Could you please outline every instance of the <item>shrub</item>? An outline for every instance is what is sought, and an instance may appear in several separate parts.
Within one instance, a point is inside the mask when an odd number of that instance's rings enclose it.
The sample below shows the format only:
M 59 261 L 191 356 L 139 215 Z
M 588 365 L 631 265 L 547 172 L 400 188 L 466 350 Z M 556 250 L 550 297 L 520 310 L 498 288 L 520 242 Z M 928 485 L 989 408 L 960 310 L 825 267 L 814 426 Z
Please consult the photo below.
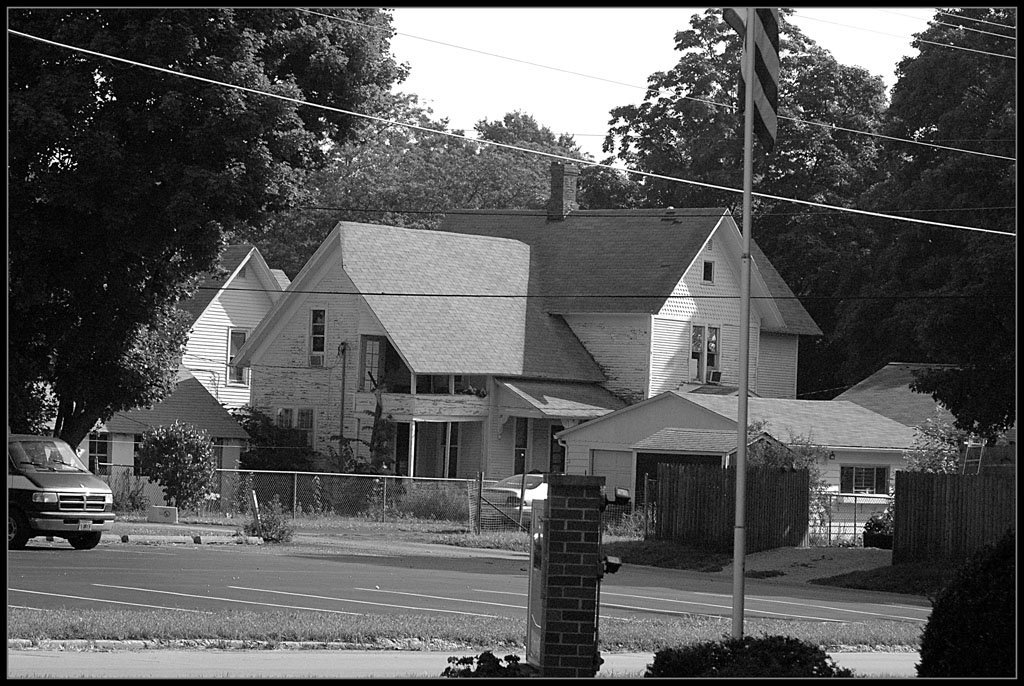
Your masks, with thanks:
M 529 675 L 526 669 L 519 664 L 519 657 L 515 655 L 507 655 L 504 659 L 508 664 L 503 666 L 500 659 L 496 657 L 488 650 L 475 657 L 448 657 L 449 665 L 440 676 L 453 678 L 476 677 L 482 678 L 503 677 L 524 677 Z M 476 671 L 472 666 L 475 660 L 477 664 Z
M 145 432 L 138 450 L 137 459 L 141 473 L 161 485 L 165 495 L 165 503 L 186 510 L 198 510 L 207 494 L 213 492 L 216 472 L 213 443 L 205 432 L 192 426 L 175 421 L 172 425 L 158 427 Z
M 654 661 L 647 669 L 645 677 L 853 677 L 852 671 L 837 666 L 820 647 L 804 641 L 784 636 L 747 637 L 737 639 L 727 639 L 674 648 L 663 649 L 655 653 Z
M 920 650 L 921 660 L 917 667 L 918 677 L 1014 677 L 1016 653 L 1015 594 L 1015 534 L 1011 529 L 994 545 L 988 545 L 975 552 L 955 573 L 952 579 L 933 601 L 933 609 L 922 635 Z
M 464 504 L 464 496 L 460 495 L 454 496 L 447 490 L 441 488 L 421 487 L 408 490 L 396 504 L 397 511 L 401 515 L 418 519 L 435 520 L 465 520 L 468 516 L 468 511 Z
M 258 523 L 254 514 L 244 525 L 243 530 L 247 536 L 261 536 L 265 542 L 289 542 L 294 534 L 294 528 L 286 517 L 278 496 L 275 495 L 271 503 L 260 503 L 260 517 Z
M 145 512 L 148 508 L 150 502 L 144 494 L 145 482 L 142 478 L 125 471 L 115 478 L 111 479 L 110 485 L 112 492 L 114 511 L 126 513 L 137 512 Z
M 864 526 L 864 532 L 871 534 L 893 535 L 894 529 L 894 518 L 892 508 L 888 507 L 882 512 L 875 512 L 869 517 Z

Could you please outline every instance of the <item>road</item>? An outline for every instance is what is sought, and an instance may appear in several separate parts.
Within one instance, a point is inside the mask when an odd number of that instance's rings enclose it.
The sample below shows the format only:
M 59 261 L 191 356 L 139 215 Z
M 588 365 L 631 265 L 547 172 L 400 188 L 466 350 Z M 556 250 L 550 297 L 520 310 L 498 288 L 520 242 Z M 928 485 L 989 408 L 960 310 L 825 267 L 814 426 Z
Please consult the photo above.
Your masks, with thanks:
M 162 545 L 103 544 L 91 551 L 74 551 L 59 544 L 38 543 L 8 554 L 8 606 L 44 609 L 165 609 L 188 613 L 214 613 L 228 609 L 265 610 L 305 610 L 338 614 L 427 614 L 517 618 L 525 616 L 528 560 L 525 555 L 497 553 L 501 557 L 364 554 L 311 549 L 275 550 L 237 545 Z M 729 581 L 711 580 L 701 573 L 624 565 L 617 574 L 605 576 L 601 591 L 601 621 L 684 615 L 732 616 L 732 589 Z M 924 598 L 814 586 L 771 584 L 752 579 L 745 584 L 745 616 L 849 623 L 876 618 L 901 622 L 925 622 L 932 608 Z

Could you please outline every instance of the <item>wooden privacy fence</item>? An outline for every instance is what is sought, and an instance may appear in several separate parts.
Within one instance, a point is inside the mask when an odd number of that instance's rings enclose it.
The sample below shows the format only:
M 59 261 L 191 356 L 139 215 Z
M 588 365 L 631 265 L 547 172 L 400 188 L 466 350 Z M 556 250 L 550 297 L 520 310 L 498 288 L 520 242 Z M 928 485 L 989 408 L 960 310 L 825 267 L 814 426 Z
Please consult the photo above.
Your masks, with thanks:
M 656 526 L 656 538 L 723 552 L 733 551 L 735 522 L 736 469 L 713 466 L 659 464 L 657 469 L 658 479 Z M 801 545 L 807 532 L 809 500 L 809 472 L 805 470 L 791 470 L 758 467 L 748 469 L 746 474 L 745 517 L 745 550 L 749 553 L 780 547 Z
M 895 482 L 895 505 L 893 551 L 893 565 L 936 559 L 954 560 L 965 558 L 982 545 L 997 542 L 1007 529 L 1016 529 L 1016 490 L 1014 477 L 1003 474 L 982 472 L 976 475 L 944 474 L 897 471 Z

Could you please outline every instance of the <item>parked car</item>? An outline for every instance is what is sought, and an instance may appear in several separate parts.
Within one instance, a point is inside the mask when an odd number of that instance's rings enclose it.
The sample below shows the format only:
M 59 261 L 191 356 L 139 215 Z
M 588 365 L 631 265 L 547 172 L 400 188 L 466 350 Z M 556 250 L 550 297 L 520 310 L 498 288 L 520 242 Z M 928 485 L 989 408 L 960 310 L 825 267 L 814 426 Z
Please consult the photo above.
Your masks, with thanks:
M 36 536 L 64 537 L 76 549 L 92 549 L 99 543 L 103 532 L 111 529 L 114 518 L 112 492 L 106 483 L 89 472 L 71 447 L 59 438 L 21 434 L 8 434 L 8 549 L 22 549 L 29 539 Z
M 533 510 L 532 506 L 535 501 L 545 500 L 547 495 L 547 484 L 543 473 L 529 473 L 510 476 L 484 488 L 482 492 L 483 501 L 481 505 L 481 523 L 485 529 L 510 529 L 520 528 L 520 521 L 524 530 L 529 530 Z

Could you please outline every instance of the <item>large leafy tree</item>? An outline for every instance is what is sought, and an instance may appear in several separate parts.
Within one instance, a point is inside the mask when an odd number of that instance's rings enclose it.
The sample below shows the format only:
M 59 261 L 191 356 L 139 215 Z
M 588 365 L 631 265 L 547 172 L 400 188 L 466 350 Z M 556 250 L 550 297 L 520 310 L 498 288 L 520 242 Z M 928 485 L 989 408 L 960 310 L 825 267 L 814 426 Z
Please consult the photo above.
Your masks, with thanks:
M 297 9 L 163 8 L 141 9 L 11 9 L 8 28 L 67 47 L 9 34 L 9 339 L 11 367 L 8 396 L 19 413 L 8 417 L 13 429 L 38 427 L 41 413 L 56 405 L 56 433 L 74 445 L 115 411 L 151 404 L 167 394 L 187 331 L 172 305 L 194 291 L 197 275 L 214 267 L 226 233 L 254 239 L 267 212 L 290 205 L 308 170 L 323 163 L 325 143 L 349 138 L 359 121 L 345 115 L 171 74 L 75 50 L 79 48 L 218 81 L 351 110 L 373 110 L 404 71 L 389 55 L 390 15 L 372 8 L 332 9 L 334 15 L 373 26 L 369 28 Z
M 337 222 L 343 220 L 417 228 L 436 228 L 445 212 L 455 209 L 543 208 L 550 191 L 550 158 L 459 138 L 466 132 L 449 128 L 447 119 L 435 117 L 431 109 L 420 105 L 415 94 L 392 95 L 382 117 L 397 124 L 375 123 L 366 127 L 355 140 L 331 148 L 329 165 L 310 176 L 304 201 L 294 208 L 274 215 L 266 236 L 257 243 L 269 262 L 294 277 Z M 496 121 L 480 120 L 475 127 L 476 138 L 558 155 L 579 157 L 579 150 L 569 135 L 558 136 L 524 112 L 513 112 Z
M 843 130 L 876 131 L 885 105 L 884 83 L 861 68 L 844 66 L 785 20 L 791 10 L 782 9 L 779 113 L 781 117 L 775 153 L 767 155 L 755 144 L 754 191 L 846 207 L 855 207 L 858 198 L 879 176 L 877 139 Z M 691 17 L 689 29 L 678 31 L 675 38 L 680 61 L 670 70 L 651 74 L 644 102 L 613 109 L 604 150 L 633 169 L 736 189 L 743 189 L 742 117 L 735 109 L 742 40 L 723 22 L 719 7 Z M 873 243 L 873 231 L 853 214 L 834 212 L 754 197 L 752 235 L 825 333 L 822 340 L 807 340 L 801 350 L 798 394 L 836 386 L 835 297 L 859 283 Z M 642 207 L 729 207 L 738 218 L 742 195 L 737 193 L 649 177 L 626 184 L 630 193 L 640 192 Z
M 948 228 L 891 224 L 877 234 L 880 241 L 859 298 L 843 305 L 840 327 L 847 350 L 845 372 L 854 381 L 892 360 L 947 363 L 917 375 L 913 390 L 928 393 L 954 413 L 957 428 L 991 437 L 1016 421 L 1016 237 Z M 902 60 L 885 121 L 885 134 L 942 146 L 888 144 L 882 166 L 890 172 L 865 198 L 866 207 L 942 222 L 1015 233 L 1016 183 L 1016 14 L 1015 8 L 967 8 L 948 10 L 914 40 L 920 55 Z M 955 152 L 947 147 L 974 150 L 1003 158 Z

